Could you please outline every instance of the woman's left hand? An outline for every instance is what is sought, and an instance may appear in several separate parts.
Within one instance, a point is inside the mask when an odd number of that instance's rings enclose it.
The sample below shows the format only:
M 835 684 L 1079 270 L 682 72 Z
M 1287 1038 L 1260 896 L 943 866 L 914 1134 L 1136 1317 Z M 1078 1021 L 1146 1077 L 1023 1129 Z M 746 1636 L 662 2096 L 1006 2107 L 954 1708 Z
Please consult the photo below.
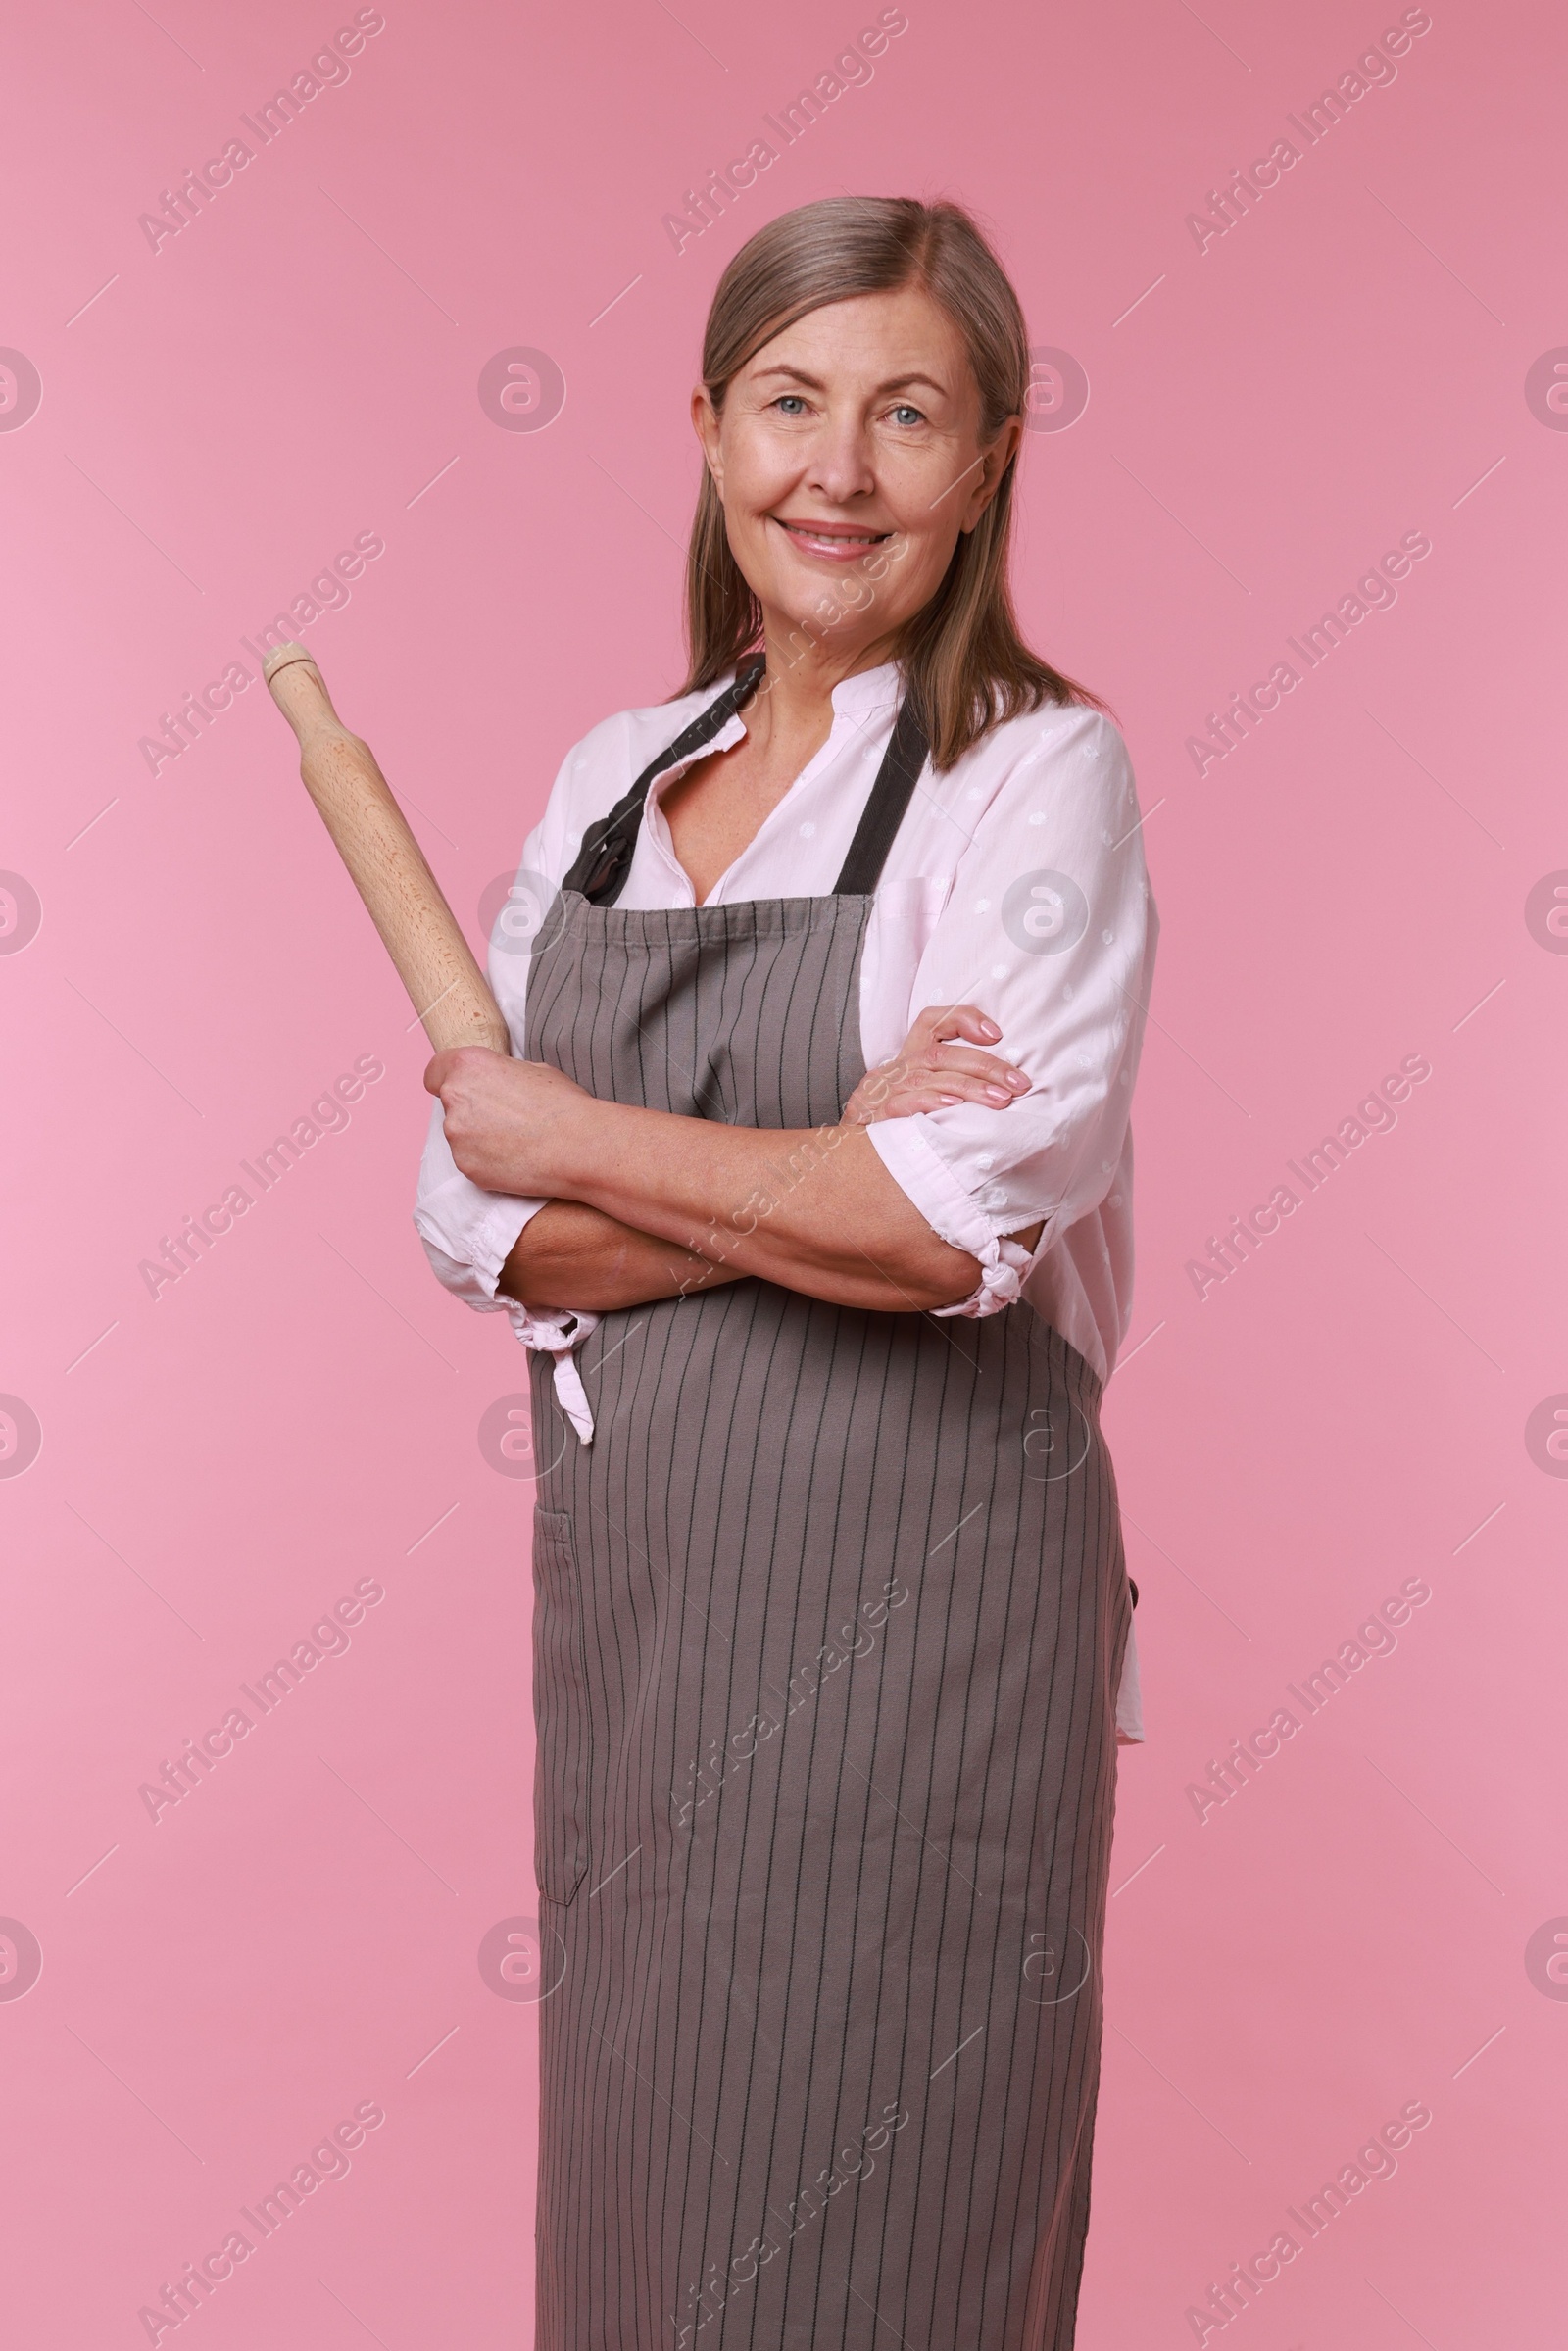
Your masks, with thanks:
M 555 1197 L 586 1122 L 600 1107 L 584 1090 L 550 1065 L 516 1059 L 483 1048 L 466 1047 L 439 1053 L 425 1068 L 423 1085 L 442 1102 L 446 1137 L 459 1171 L 485 1190 L 521 1197 Z
M 897 1057 L 866 1072 L 844 1109 L 842 1123 L 859 1125 L 935 1110 L 967 1102 L 1002 1109 L 1030 1089 L 1030 1079 L 1016 1066 L 978 1047 L 998 1042 L 1003 1034 L 996 1022 L 971 1004 L 928 1007 L 919 1014 Z M 971 1047 L 953 1042 L 959 1038 L 973 1040 Z

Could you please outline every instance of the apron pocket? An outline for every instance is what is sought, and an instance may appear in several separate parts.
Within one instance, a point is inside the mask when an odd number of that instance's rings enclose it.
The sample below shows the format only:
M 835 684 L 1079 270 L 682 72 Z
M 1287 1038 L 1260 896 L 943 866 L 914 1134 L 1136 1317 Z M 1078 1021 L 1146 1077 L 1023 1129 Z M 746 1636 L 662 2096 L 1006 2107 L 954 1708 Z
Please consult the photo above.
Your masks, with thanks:
M 592 1756 L 592 1730 L 587 1679 L 584 1613 L 572 1523 L 567 1513 L 535 1508 L 533 1541 L 534 1611 L 533 1638 L 533 1693 L 536 1733 L 534 1796 L 535 1873 L 542 1897 L 549 1901 L 568 1904 L 580 1886 L 588 1865 L 588 1810 Z

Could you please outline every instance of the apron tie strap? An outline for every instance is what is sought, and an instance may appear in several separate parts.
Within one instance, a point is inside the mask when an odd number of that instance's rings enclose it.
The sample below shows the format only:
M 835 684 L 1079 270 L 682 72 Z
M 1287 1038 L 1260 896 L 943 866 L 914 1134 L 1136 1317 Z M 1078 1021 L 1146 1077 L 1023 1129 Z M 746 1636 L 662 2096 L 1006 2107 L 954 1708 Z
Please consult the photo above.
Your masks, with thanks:
M 524 1347 L 553 1356 L 553 1378 L 558 1403 L 584 1445 L 590 1444 L 595 1433 L 592 1413 L 573 1352 L 598 1325 L 599 1315 L 587 1310 L 575 1312 L 531 1309 L 517 1301 L 508 1300 L 507 1305 L 514 1335 Z

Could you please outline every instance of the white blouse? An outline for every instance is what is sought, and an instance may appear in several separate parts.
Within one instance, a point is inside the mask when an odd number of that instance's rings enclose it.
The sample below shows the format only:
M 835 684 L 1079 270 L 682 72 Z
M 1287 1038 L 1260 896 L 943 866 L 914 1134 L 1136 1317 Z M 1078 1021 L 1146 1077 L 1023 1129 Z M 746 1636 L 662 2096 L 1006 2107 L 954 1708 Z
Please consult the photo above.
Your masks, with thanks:
M 1003 1029 L 996 1051 L 1025 1071 L 1032 1090 L 1002 1110 L 971 1103 L 878 1122 L 865 1131 L 887 1169 L 940 1237 L 978 1259 L 982 1275 L 972 1296 L 939 1313 L 977 1317 L 1026 1301 L 1107 1380 L 1131 1314 L 1133 1149 L 1128 1117 L 1157 940 L 1157 916 L 1146 874 L 1134 779 L 1122 737 L 1106 717 L 1081 707 L 1048 706 L 996 727 L 943 775 L 926 765 L 885 864 L 864 939 L 858 1010 L 866 1066 L 893 1058 L 922 1008 L 972 1002 Z M 900 679 L 891 661 L 835 686 L 831 733 L 710 894 L 707 904 L 831 892 L 892 733 Z M 567 754 L 490 941 L 488 974 L 518 1056 L 526 1055 L 525 1004 L 531 941 L 590 824 L 610 811 L 638 774 L 729 682 L 726 677 L 694 696 L 607 717 Z M 561 1404 L 586 1440 L 593 1426 L 572 1352 L 598 1322 L 594 1313 L 537 1313 L 495 1294 L 501 1267 L 524 1225 L 544 1201 L 484 1192 L 456 1170 L 434 1103 L 414 1220 L 438 1278 L 476 1309 L 507 1311 L 521 1343 L 554 1353 Z M 651 789 L 619 906 L 629 909 L 692 906 L 696 894 L 674 852 L 661 797 L 691 760 L 667 768 Z M 1122 1739 L 1142 1739 L 1136 1656 L 1130 1641 L 1117 1711 Z M 747 732 L 737 713 L 692 759 L 728 748 Z M 1007 1236 L 1044 1221 L 1033 1254 Z

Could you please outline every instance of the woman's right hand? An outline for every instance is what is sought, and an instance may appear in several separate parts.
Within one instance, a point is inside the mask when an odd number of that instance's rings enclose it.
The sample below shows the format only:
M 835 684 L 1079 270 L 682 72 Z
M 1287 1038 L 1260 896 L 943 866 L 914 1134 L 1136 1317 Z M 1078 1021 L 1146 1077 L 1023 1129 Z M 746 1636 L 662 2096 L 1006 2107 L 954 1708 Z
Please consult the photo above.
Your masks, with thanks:
M 1023 1071 L 983 1048 L 1000 1040 L 1000 1027 L 973 1004 L 959 1004 L 925 1008 L 916 1019 L 897 1057 L 866 1072 L 847 1105 L 841 1123 L 864 1125 L 970 1102 L 1001 1110 L 1031 1088 Z

